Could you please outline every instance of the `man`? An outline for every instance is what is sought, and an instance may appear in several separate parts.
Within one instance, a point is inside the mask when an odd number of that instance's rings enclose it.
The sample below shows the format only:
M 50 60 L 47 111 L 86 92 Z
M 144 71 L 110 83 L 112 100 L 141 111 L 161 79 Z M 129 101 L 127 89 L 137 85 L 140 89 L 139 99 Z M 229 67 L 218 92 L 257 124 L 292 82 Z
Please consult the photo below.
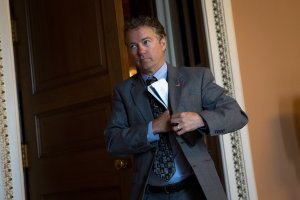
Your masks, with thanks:
M 130 20 L 126 23 L 124 32 L 129 53 L 138 70 L 137 74 L 118 85 L 114 90 L 112 117 L 105 130 L 105 139 L 108 152 L 117 156 L 133 155 L 133 187 L 131 199 L 172 199 L 188 200 L 201 199 L 216 200 L 227 199 L 223 189 L 211 158 L 208 153 L 203 140 L 204 135 L 214 136 L 238 130 L 247 124 L 248 118 L 234 99 L 225 95 L 224 89 L 215 84 L 213 76 L 208 69 L 200 67 L 173 67 L 165 63 L 166 37 L 164 29 L 157 20 L 147 17 L 141 17 Z M 147 90 L 148 82 L 153 79 L 161 80 L 165 79 L 168 84 L 168 108 L 164 109 L 161 104 L 152 97 Z

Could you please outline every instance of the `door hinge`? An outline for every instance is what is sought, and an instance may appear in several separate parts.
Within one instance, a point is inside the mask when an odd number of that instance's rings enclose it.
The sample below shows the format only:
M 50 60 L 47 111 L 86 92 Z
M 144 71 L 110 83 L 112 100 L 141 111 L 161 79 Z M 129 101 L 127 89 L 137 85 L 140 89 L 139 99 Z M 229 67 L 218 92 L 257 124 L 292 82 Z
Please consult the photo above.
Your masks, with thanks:
M 28 156 L 28 145 L 26 144 L 21 144 L 22 158 L 22 160 L 23 168 L 27 168 L 29 167 Z
M 18 41 L 17 26 L 16 20 L 15 19 L 11 19 L 11 25 L 12 39 L 13 43 L 17 43 Z

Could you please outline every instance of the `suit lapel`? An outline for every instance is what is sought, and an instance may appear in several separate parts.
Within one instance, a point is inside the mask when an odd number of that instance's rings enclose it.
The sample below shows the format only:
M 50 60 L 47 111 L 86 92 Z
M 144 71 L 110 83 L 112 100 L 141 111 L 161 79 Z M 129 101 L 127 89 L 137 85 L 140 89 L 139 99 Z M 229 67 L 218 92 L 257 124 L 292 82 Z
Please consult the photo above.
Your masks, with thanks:
M 174 113 L 178 111 L 179 101 L 181 95 L 182 89 L 182 88 L 184 85 L 184 79 L 182 75 L 178 70 L 176 67 L 174 67 L 168 66 L 168 77 L 167 77 L 169 93 L 169 101 L 170 105 L 169 109 L 171 113 Z
M 147 122 L 152 120 L 152 113 L 150 105 L 148 98 L 146 94 L 146 90 L 144 84 L 139 75 L 137 75 L 133 81 L 131 92 L 131 97 L 137 108 L 138 108 L 139 112 L 142 116 Z
M 173 67 L 169 67 L 168 69 L 168 73 L 169 93 L 169 99 L 171 107 L 172 108 L 169 108 L 171 113 L 181 112 L 180 111 L 180 100 L 185 81 L 184 76 L 179 72 L 178 68 Z M 187 132 L 181 136 L 189 146 L 194 146 L 197 140 L 196 139 L 196 134 L 192 132 Z

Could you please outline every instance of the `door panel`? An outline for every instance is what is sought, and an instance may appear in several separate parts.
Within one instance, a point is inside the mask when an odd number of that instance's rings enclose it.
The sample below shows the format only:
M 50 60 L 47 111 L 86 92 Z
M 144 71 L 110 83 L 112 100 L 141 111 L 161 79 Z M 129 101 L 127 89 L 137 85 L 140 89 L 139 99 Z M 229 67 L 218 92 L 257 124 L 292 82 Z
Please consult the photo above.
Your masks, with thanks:
M 124 42 L 122 30 L 123 21 L 122 6 L 121 0 L 16 0 L 12 4 L 14 9 L 13 16 L 16 20 L 18 28 L 18 41 L 15 45 L 15 49 L 20 101 L 24 141 L 28 144 L 29 162 L 27 177 L 28 199 L 58 200 L 63 199 L 128 199 L 131 169 L 127 167 L 117 172 L 114 166 L 115 159 L 106 153 L 103 136 L 103 131 L 111 111 L 111 97 L 113 85 L 127 76 L 128 69 L 127 54 L 123 46 Z
M 98 130 L 102 132 L 106 122 L 107 117 L 109 117 L 110 109 L 109 111 L 110 105 L 107 101 L 111 101 L 109 99 L 102 102 L 99 101 L 83 103 L 81 105 L 66 107 L 62 109 L 53 110 L 35 115 L 36 132 L 38 151 L 38 158 L 53 156 L 69 152 L 83 151 L 92 148 L 98 149 L 97 148 L 105 149 L 103 137 L 99 137 L 99 132 L 94 130 Z
M 77 0 L 73 1 L 45 0 L 44 1 L 30 0 L 28 3 L 28 23 L 30 23 L 29 35 L 31 39 L 31 67 L 33 79 L 33 86 L 35 90 L 41 90 L 53 87 L 60 87 L 65 84 L 69 84 L 76 81 L 88 78 L 91 76 L 107 74 L 107 65 L 103 31 L 103 18 L 101 10 L 101 5 L 99 1 L 81 1 Z

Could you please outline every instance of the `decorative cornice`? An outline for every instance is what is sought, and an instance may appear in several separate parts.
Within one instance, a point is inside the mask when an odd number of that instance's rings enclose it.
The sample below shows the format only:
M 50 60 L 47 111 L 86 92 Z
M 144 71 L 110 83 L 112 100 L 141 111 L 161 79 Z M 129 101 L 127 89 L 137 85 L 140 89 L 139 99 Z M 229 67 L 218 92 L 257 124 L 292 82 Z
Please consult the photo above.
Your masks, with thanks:
M 235 97 L 233 77 L 232 70 L 232 66 L 230 60 L 229 46 L 227 38 L 226 30 L 226 26 L 224 18 L 225 18 L 224 11 L 223 0 L 212 0 L 214 20 L 215 22 L 215 28 L 217 37 L 218 49 L 219 53 L 220 67 L 222 75 L 222 82 L 227 94 L 233 97 Z M 248 190 L 248 186 L 247 182 L 245 165 L 241 135 L 240 131 L 235 131 L 237 132 L 230 133 L 230 139 L 231 143 L 232 155 L 234 166 L 235 177 L 237 190 L 239 199 L 250 199 Z
M 7 128 L 8 128 L 6 108 L 5 91 L 4 73 L 2 61 L 2 49 L 1 34 L 0 37 L 0 169 L 2 174 L 3 179 L 1 181 L 3 186 L 4 192 L 3 196 L 5 200 L 8 200 L 13 199 L 13 186 L 12 182 L 11 163 L 10 150 L 9 145 L 10 145 L 9 141 L 8 132 Z

